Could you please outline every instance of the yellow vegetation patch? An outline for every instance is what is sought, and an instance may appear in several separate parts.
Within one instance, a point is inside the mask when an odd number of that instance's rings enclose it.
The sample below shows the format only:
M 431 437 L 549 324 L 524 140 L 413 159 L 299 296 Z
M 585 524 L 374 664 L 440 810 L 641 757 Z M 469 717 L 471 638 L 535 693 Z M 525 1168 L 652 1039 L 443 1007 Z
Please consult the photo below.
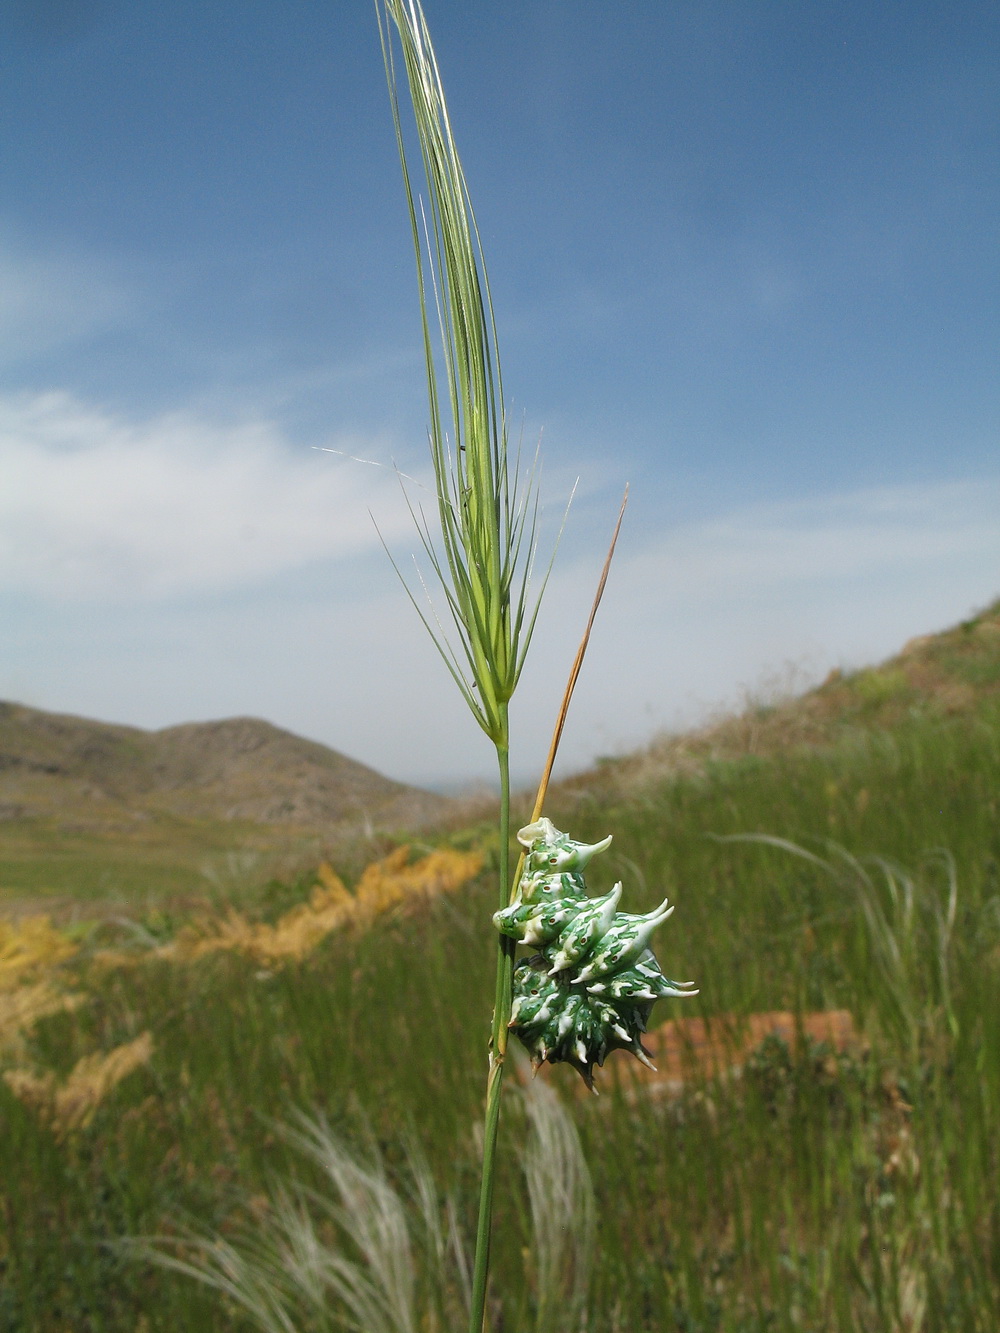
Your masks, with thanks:
M 37 973 L 47 972 L 76 953 L 78 947 L 54 927 L 47 916 L 33 916 L 16 923 L 0 920 L 0 1054 L 18 1053 L 22 1046 L 24 1034 L 38 1021 L 57 1012 L 73 1010 L 86 1001 L 84 995 L 64 991 L 48 977 L 40 979 Z
M 20 1101 L 33 1107 L 60 1137 L 89 1125 L 99 1104 L 113 1088 L 129 1074 L 149 1060 L 153 1049 L 152 1035 L 147 1031 L 131 1042 L 117 1047 L 105 1054 L 96 1053 L 80 1059 L 63 1083 L 59 1085 L 53 1073 L 38 1074 L 26 1069 L 14 1069 L 3 1073 L 4 1080 Z
M 457 890 L 475 876 L 483 866 L 480 853 L 438 849 L 409 864 L 409 847 L 401 846 L 381 860 L 366 867 L 352 894 L 327 862 L 322 863 L 317 872 L 318 881 L 307 901 L 288 912 L 273 925 L 253 923 L 233 909 L 224 917 L 182 931 L 174 942 L 155 951 L 153 956 L 184 960 L 223 950 L 245 952 L 267 966 L 306 957 L 328 933 L 346 926 L 367 927 L 379 916 L 399 906 Z
M 9 991 L 0 991 L 0 1053 L 16 1051 L 21 1047 L 24 1033 L 40 1020 L 58 1012 L 72 1011 L 85 1002 L 87 997 L 81 994 L 63 992 L 46 981 L 21 986 Z
M 77 946 L 51 924 L 49 917 L 43 915 L 27 917 L 17 923 L 0 920 L 0 992 L 8 991 L 19 984 L 27 975 L 40 968 L 48 968 L 72 956 L 77 950 Z

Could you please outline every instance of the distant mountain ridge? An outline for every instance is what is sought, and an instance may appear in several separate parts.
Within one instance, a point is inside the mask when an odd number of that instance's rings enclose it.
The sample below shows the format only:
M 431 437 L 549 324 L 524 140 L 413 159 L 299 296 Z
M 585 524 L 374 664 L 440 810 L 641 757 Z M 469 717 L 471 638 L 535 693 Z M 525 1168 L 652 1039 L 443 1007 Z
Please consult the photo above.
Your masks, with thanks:
M 244 717 L 174 726 L 154 731 L 47 712 L 11 702 L 0 702 L 0 818 L 68 817 L 77 827 L 140 820 L 154 815 L 289 825 L 317 829 L 361 820 L 392 827 L 413 828 L 442 817 L 452 804 L 447 798 L 397 782 L 319 743 L 302 738 L 260 719 Z

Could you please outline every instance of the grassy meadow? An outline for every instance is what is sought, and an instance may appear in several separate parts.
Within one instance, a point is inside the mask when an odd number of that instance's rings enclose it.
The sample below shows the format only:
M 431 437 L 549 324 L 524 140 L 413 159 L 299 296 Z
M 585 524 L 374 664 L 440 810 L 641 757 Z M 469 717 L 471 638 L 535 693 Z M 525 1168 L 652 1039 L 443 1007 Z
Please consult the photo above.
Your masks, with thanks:
M 623 878 L 629 911 L 646 910 L 667 894 L 678 909 L 654 942 L 666 974 L 701 984 L 697 999 L 660 1002 L 651 1020 L 724 1017 L 730 1034 L 752 1013 L 849 1011 L 855 1036 L 842 1044 L 766 1039 L 741 1060 L 740 1076 L 689 1054 L 682 1083 L 633 1082 L 616 1073 L 631 1057 L 612 1055 L 591 1098 L 565 1066 L 548 1077 L 579 1131 L 596 1198 L 596 1252 L 586 1274 L 586 1318 L 569 1324 L 531 1245 L 529 1195 L 516 1161 L 526 1129 L 517 1097 L 504 1107 L 490 1319 L 493 1330 L 570 1333 L 987 1330 L 1000 1328 L 1000 705 L 994 688 L 997 639 L 971 629 L 962 669 L 982 677 L 960 708 L 895 676 L 879 687 L 867 673 L 835 683 L 857 706 L 826 744 L 769 744 L 756 753 L 721 752 L 695 764 L 616 782 L 610 768 L 554 792 L 547 813 L 579 839 L 616 838 L 588 878 L 592 894 Z M 492 991 L 495 842 L 473 827 L 409 852 L 382 848 L 374 865 L 325 866 L 194 919 L 155 907 L 127 922 L 85 917 L 66 930 L 24 919 L 0 935 L 0 1179 L 0 1331 L 237 1331 L 257 1327 L 226 1298 L 120 1244 L 124 1237 L 172 1237 L 212 1233 L 238 1245 L 267 1233 L 280 1209 L 283 1179 L 322 1189 L 321 1173 L 281 1132 L 299 1111 L 318 1112 L 364 1157 L 380 1151 L 390 1180 L 406 1187 L 406 1143 L 417 1141 L 467 1237 L 474 1228 L 483 1086 Z M 296 1328 L 347 1328 L 332 1314 Z
M 273 832 L 249 821 L 198 820 L 161 816 L 138 825 L 111 830 L 82 827 L 67 830 L 64 819 L 36 818 L 9 822 L 0 835 L 0 910 L 9 905 L 22 912 L 41 902 L 48 911 L 62 912 L 115 905 L 124 910 L 138 899 L 151 905 L 171 900 L 203 898 L 215 880 L 227 881 L 228 891 L 239 890 L 238 872 L 256 881 L 268 878 L 267 869 L 301 861 L 320 852 L 321 840 L 316 835 L 298 834 L 279 840 Z
M 138 902 L 150 906 L 203 899 L 208 892 L 242 896 L 273 879 L 288 880 L 297 868 L 314 865 L 333 847 L 355 865 L 354 843 L 365 847 L 371 858 L 373 830 L 419 827 L 440 820 L 450 804 L 441 797 L 394 782 L 342 754 L 254 718 L 238 718 L 145 731 L 0 701 L 0 911 L 8 915 L 43 910 L 62 916 L 78 916 L 88 908 L 113 914 Z

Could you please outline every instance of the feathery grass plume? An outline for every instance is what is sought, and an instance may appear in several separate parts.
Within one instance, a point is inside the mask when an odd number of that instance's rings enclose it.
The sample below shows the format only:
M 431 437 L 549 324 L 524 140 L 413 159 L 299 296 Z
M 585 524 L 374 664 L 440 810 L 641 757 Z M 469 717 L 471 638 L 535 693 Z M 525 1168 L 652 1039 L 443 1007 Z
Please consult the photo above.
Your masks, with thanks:
M 61 964 L 78 954 L 78 946 L 52 925 L 48 915 L 28 916 L 19 922 L 0 922 L 0 1053 L 19 1053 L 26 1035 L 42 1019 L 59 1012 L 70 1012 L 86 1002 L 87 997 L 79 993 L 63 990 L 57 975 Z
M 274 1186 L 266 1210 L 250 1227 L 229 1239 L 187 1233 L 175 1238 L 162 1237 L 133 1243 L 143 1258 L 193 1277 L 227 1296 L 265 1333 L 352 1329 L 362 1333 L 416 1333 L 424 1328 L 442 1333 L 464 1319 L 468 1303 L 468 1266 L 451 1201 L 441 1202 L 425 1158 L 413 1147 L 407 1158 L 408 1189 L 402 1190 L 392 1183 L 376 1147 L 363 1158 L 355 1154 L 331 1130 L 325 1119 L 300 1116 L 295 1125 L 283 1129 L 284 1137 L 319 1169 L 325 1185 L 320 1190 L 292 1180 Z
M 8 990 L 20 983 L 23 978 L 40 970 L 46 971 L 77 953 L 77 945 L 53 926 L 49 917 L 45 915 L 27 916 L 19 922 L 0 922 L 0 991 Z
M 195 1279 L 228 1297 L 262 1333 L 332 1333 L 347 1329 L 363 1333 L 451 1333 L 467 1321 L 472 1295 L 471 1266 L 452 1197 L 442 1197 L 419 1145 L 409 1141 L 404 1169 L 393 1179 L 374 1142 L 359 1154 L 336 1135 L 323 1117 L 301 1116 L 280 1131 L 285 1139 L 320 1172 L 320 1186 L 294 1178 L 276 1182 L 255 1201 L 242 1228 L 229 1220 L 226 1237 L 193 1232 L 128 1241 L 127 1248 L 136 1256 Z M 586 1293 L 595 1224 L 593 1191 L 575 1127 L 555 1093 L 541 1085 L 531 1085 L 521 1094 L 527 1122 L 523 1163 L 532 1227 L 527 1249 L 536 1333 L 576 1333 Z
M 581 1328 L 589 1289 L 596 1225 L 596 1207 L 592 1182 L 574 1123 L 560 1105 L 553 1090 L 538 1082 L 525 1088 L 523 1099 L 531 1131 L 524 1150 L 523 1165 L 532 1222 L 533 1243 L 527 1254 L 535 1291 L 535 1327 L 539 1333 L 576 1333 Z
M 829 856 L 823 857 L 790 840 L 766 834 L 739 834 L 717 838 L 719 842 L 752 843 L 773 847 L 808 862 L 829 876 L 860 908 L 878 1020 L 909 1054 L 916 1056 L 922 1038 L 943 1018 L 952 1037 L 958 1036 L 958 1023 L 952 999 L 951 970 L 952 949 L 958 905 L 958 883 L 954 858 L 943 849 L 926 857 L 922 875 L 910 872 L 882 856 L 858 858 L 832 840 L 823 841 Z
M 21 1049 L 25 1035 L 42 1019 L 61 1012 L 71 1012 L 87 1002 L 88 997 L 78 992 L 65 992 L 46 979 L 12 989 L 0 989 L 0 1054 Z

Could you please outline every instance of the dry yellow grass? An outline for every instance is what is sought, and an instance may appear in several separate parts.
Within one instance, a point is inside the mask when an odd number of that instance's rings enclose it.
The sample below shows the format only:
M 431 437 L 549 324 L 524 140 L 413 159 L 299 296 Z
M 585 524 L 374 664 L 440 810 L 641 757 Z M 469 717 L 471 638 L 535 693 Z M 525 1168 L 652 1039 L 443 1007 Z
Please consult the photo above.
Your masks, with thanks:
M 55 1013 L 72 1011 L 85 1002 L 87 997 L 79 993 L 65 992 L 45 980 L 6 991 L 0 991 L 0 1054 L 17 1053 L 22 1048 L 24 1036 L 36 1022 Z
M 410 849 L 404 845 L 365 869 L 352 894 L 326 861 L 320 865 L 310 898 L 281 917 L 274 925 L 252 922 L 233 909 L 224 917 L 207 920 L 182 930 L 174 941 L 146 955 L 183 962 L 225 949 L 243 952 L 267 967 L 304 958 L 332 931 L 347 927 L 366 928 L 378 917 L 401 906 L 458 890 L 478 873 L 483 864 L 480 853 L 438 849 L 409 864 Z
M 9 992 L 38 969 L 47 970 L 77 953 L 77 945 L 53 926 L 48 915 L 28 916 L 17 922 L 0 921 L 0 992 Z
M 66 992 L 51 975 L 54 968 L 77 953 L 77 946 L 53 926 L 48 916 L 31 916 L 17 923 L 0 921 L 0 1055 L 17 1055 L 23 1047 L 24 1036 L 36 1022 L 55 1013 L 75 1009 L 87 999 L 83 994 Z
M 47 916 L 32 916 L 15 923 L 0 921 L 0 1055 L 16 1059 L 23 1055 L 25 1037 L 36 1022 L 59 1012 L 72 1011 L 87 1001 L 86 995 L 61 988 L 57 968 L 78 953 L 78 946 L 54 926 Z M 21 1101 L 35 1109 L 60 1137 L 88 1124 L 100 1102 L 116 1084 L 152 1054 L 152 1040 L 148 1032 L 106 1054 L 97 1053 L 81 1058 L 62 1084 L 51 1071 L 42 1073 L 26 1068 L 10 1068 L 3 1073 L 4 1082 Z
M 84 1057 L 78 1061 L 65 1081 L 60 1084 L 52 1071 L 40 1074 L 27 1069 L 12 1069 L 3 1073 L 4 1081 L 19 1100 L 35 1109 L 41 1118 L 50 1124 L 57 1136 L 63 1137 L 88 1125 L 101 1102 L 114 1087 L 151 1057 L 153 1046 L 152 1035 L 147 1031 L 132 1041 L 117 1047 L 104 1054 L 96 1053 Z

